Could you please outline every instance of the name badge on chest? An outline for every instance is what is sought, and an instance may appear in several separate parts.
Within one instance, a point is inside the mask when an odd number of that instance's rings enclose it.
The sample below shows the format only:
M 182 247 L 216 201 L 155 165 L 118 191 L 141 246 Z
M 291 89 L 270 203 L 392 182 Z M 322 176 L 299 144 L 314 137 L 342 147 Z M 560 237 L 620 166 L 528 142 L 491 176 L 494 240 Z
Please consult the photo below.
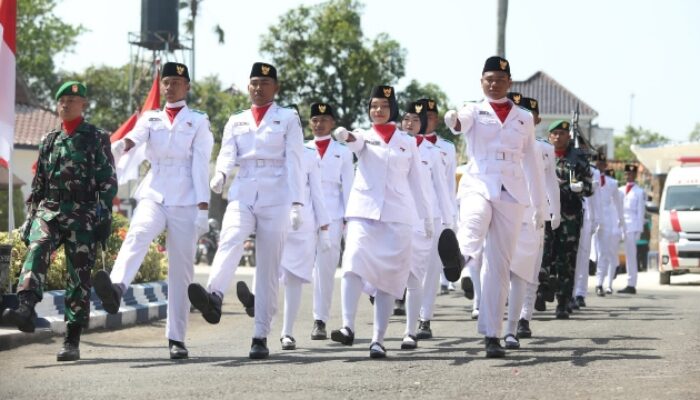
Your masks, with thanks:
M 364 141 L 366 144 L 373 145 L 377 146 L 381 144 L 379 140 L 371 140 L 365 139 Z

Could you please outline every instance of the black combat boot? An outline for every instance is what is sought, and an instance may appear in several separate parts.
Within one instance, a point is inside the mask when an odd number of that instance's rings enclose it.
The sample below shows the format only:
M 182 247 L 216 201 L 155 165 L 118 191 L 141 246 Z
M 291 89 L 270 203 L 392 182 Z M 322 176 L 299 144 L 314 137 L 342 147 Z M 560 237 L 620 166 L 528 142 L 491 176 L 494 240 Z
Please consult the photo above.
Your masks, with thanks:
M 80 359 L 80 352 L 79 347 L 80 337 L 82 330 L 82 325 L 74 324 L 69 323 L 66 328 L 66 332 L 63 346 L 57 354 L 57 361 L 76 361 Z
M 569 300 L 566 296 L 562 295 L 557 295 L 557 305 L 555 313 L 556 319 L 569 319 L 570 313 L 568 308 Z
M 33 291 L 23 290 L 18 293 L 19 306 L 16 310 L 6 309 L 3 313 L 3 320 L 15 325 L 20 331 L 30 333 L 35 332 L 35 321 L 37 315 L 34 309 L 36 304 L 39 300 L 38 296 Z

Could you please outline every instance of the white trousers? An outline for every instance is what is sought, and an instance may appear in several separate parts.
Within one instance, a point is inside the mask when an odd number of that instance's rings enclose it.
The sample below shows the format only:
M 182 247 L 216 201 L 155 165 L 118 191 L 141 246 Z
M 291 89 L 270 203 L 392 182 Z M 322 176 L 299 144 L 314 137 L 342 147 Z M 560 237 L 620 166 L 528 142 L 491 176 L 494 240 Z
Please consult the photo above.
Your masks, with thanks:
M 535 285 L 535 284 L 530 283 L 512 271 L 509 278 L 511 278 L 510 287 L 508 298 L 508 303 L 506 335 L 509 334 L 516 335 L 517 326 L 523 307 L 525 301 L 528 288 Z
M 209 291 L 223 295 L 229 288 L 242 255 L 244 242 L 252 233 L 256 233 L 256 266 L 254 287 L 255 299 L 255 318 L 253 338 L 266 338 L 270 332 L 270 326 L 277 309 L 279 282 L 279 268 L 287 232 L 289 228 L 289 219 L 290 205 L 252 206 L 243 204 L 238 201 L 231 201 L 227 207 L 222 226 L 219 246 L 213 262 L 207 286 Z
M 636 287 L 637 281 L 638 266 L 637 261 L 637 242 L 640 238 L 642 232 L 626 232 L 624 241 L 625 245 L 626 267 L 627 272 L 628 276 L 628 281 L 627 286 Z
M 488 337 L 500 337 L 502 332 L 503 315 L 510 281 L 510 265 L 522 221 L 522 217 L 525 207 L 517 202 L 505 191 L 501 191 L 501 199 L 489 201 L 479 194 L 475 193 L 468 193 L 462 196 L 460 206 L 460 227 L 458 237 L 460 241 L 460 248 L 464 256 L 476 257 L 481 249 L 484 245 L 484 265 L 481 297 L 479 307 L 478 332 Z
M 615 234 L 612 230 L 601 227 L 596 234 L 597 259 L 596 278 L 596 286 L 605 286 L 611 289 L 618 263 L 617 251 L 620 238 L 620 234 Z
M 287 274 L 281 279 L 285 287 L 284 300 L 283 329 L 282 327 L 281 337 L 288 336 L 293 336 L 293 327 L 300 307 L 302 294 L 302 284 L 308 283 L 293 274 Z
M 428 256 L 426 261 L 427 267 L 426 273 L 422 283 L 422 290 L 423 294 L 419 314 L 419 318 L 424 321 L 428 321 L 432 319 L 434 314 L 434 307 L 439 286 L 439 283 L 443 267 L 441 260 L 437 251 L 437 244 L 442 228 L 442 223 L 440 219 L 435 219 L 433 240 L 434 244 L 433 248 Z
M 193 281 L 196 238 L 195 220 L 197 213 L 197 206 L 166 206 L 147 199 L 140 201 L 136 208 L 127 233 L 110 275 L 112 282 L 128 287 L 136 275 L 143 261 L 151 243 L 163 230 L 167 229 L 166 246 L 168 254 L 168 295 L 166 333 L 168 339 L 179 341 L 185 340 L 190 305 L 187 295 L 188 285 Z
M 594 233 L 592 229 L 592 222 L 588 219 L 584 219 L 580 232 L 579 242 L 579 246 L 577 251 L 575 272 L 574 277 L 574 287 L 573 292 L 574 296 L 579 296 L 586 297 L 587 292 L 589 264 L 591 249 L 592 238 Z
M 341 241 L 343 233 L 344 224 L 342 219 L 338 219 L 331 222 L 329 228 L 329 232 L 331 243 L 331 249 L 322 252 L 317 246 L 316 254 L 313 273 L 313 314 L 314 320 L 328 321 L 330 317 L 330 310 L 332 303 L 335 278 L 335 274 L 338 269 L 341 249 Z

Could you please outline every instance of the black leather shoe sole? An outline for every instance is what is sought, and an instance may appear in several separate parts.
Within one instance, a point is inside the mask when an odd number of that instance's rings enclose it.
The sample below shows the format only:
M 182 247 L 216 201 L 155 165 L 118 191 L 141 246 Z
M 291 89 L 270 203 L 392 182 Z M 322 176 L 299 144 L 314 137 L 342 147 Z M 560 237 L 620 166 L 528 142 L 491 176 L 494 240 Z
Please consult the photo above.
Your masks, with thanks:
M 236 291 L 237 297 L 241 303 L 245 308 L 250 308 L 254 307 L 254 296 L 244 281 L 239 281 L 236 285 Z
M 502 348 L 496 346 L 486 347 L 486 357 L 489 358 L 504 358 L 506 354 L 505 350 Z
M 116 314 L 119 310 L 121 300 L 114 290 L 109 274 L 104 269 L 96 272 L 93 281 L 93 285 L 96 295 L 100 298 L 104 310 L 110 314 Z
M 199 284 L 193 283 L 188 286 L 188 296 L 192 305 L 201 312 L 204 319 L 211 324 L 216 324 L 220 322 L 221 314 L 213 306 L 210 301 L 210 294 Z
M 438 253 L 444 267 L 443 272 L 447 280 L 451 282 L 455 282 L 459 280 L 464 263 L 464 259 L 459 250 L 459 243 L 453 230 L 449 229 L 444 229 L 441 234 L 438 241 Z
M 317 330 L 319 331 L 314 331 L 310 336 L 311 340 L 327 340 L 327 332 L 324 330 Z
M 251 349 L 249 353 L 249 358 L 252 359 L 265 359 L 269 357 L 269 350 L 261 345 L 256 344 L 251 347 Z
M 370 358 L 375 359 L 379 359 L 386 358 L 387 356 L 385 348 L 381 345 L 377 343 L 372 343 L 370 346 Z
M 335 342 L 341 343 L 341 344 L 349 346 L 353 345 L 354 339 L 354 335 L 351 333 L 350 335 L 346 335 L 341 332 L 341 330 L 334 330 L 332 331 L 331 332 L 331 340 Z
M 170 351 L 170 359 L 175 359 L 173 360 L 180 359 L 187 359 L 188 357 L 188 351 L 185 349 L 175 348 L 171 348 Z
M 472 300 L 474 299 L 474 289 L 473 282 L 470 277 L 463 277 L 461 280 L 461 287 L 464 293 L 464 295 L 467 299 Z
M 62 348 L 57 354 L 57 361 L 61 362 L 68 361 L 76 361 L 80 359 L 80 353 L 79 349 L 68 349 Z

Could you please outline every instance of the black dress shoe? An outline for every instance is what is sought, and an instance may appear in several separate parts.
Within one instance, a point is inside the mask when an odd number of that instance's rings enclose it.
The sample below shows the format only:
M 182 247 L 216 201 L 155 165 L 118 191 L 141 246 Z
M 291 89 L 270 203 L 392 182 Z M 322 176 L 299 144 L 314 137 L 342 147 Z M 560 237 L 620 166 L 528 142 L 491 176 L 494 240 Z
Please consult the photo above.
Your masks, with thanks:
M 199 283 L 193 283 L 188 286 L 188 296 L 192 305 L 201 312 L 203 317 L 208 323 L 213 324 L 219 323 L 221 316 L 222 299 L 214 293 L 208 293 Z
M 80 338 L 82 330 L 82 326 L 68 323 L 66 328 L 66 332 L 63 346 L 57 354 L 57 361 L 61 362 L 64 361 L 76 361 L 80 359 L 80 352 L 79 348 Z
M 404 316 L 406 315 L 405 302 L 399 299 L 395 300 L 395 306 L 393 310 L 393 315 L 396 316 Z
M 184 342 L 177 341 L 169 339 L 169 347 L 170 359 L 188 359 L 188 351 L 185 346 Z
M 386 358 L 386 349 L 382 345 L 377 342 L 372 342 L 369 348 L 370 352 L 370 358 L 377 359 L 382 358 Z
M 417 348 L 417 337 L 413 335 L 406 335 L 402 341 L 401 348 L 401 349 L 406 350 L 412 350 Z
M 537 293 L 535 302 L 534 306 L 535 310 L 542 312 L 546 311 L 546 303 L 544 298 L 542 294 L 541 293 Z
M 351 346 L 354 341 L 354 333 L 349 327 L 345 327 L 338 330 L 333 330 L 331 333 L 331 340 L 335 342 L 342 343 L 340 344 Z
M 627 287 L 617 291 L 617 293 L 626 294 L 636 294 L 636 288 L 631 286 L 627 286 Z
M 460 277 L 462 269 L 465 264 L 465 260 L 460 251 L 459 247 L 459 243 L 453 230 L 449 229 L 444 229 L 440 235 L 438 242 L 438 253 L 444 267 L 443 272 L 447 280 L 451 282 L 456 282 Z
M 501 345 L 499 339 L 494 337 L 485 337 L 485 349 L 487 358 L 504 358 L 506 353 L 504 349 Z
M 532 336 L 532 332 L 529 326 L 529 320 L 524 319 L 520 319 L 518 322 L 517 331 L 517 337 L 520 338 L 531 338 Z
M 596 286 L 595 291 L 596 295 L 600 297 L 605 297 L 606 294 L 602 286 Z
M 286 335 L 279 339 L 281 340 L 280 341 L 282 350 L 295 350 L 296 348 L 296 341 L 293 337 L 289 335 Z
M 247 315 L 252 318 L 255 316 L 254 311 L 255 297 L 249 289 L 247 285 L 244 281 L 238 281 L 236 287 L 236 291 L 237 297 L 243 306 Z
M 518 339 L 512 334 L 507 334 L 504 338 L 505 348 L 515 350 L 520 349 L 520 344 Z
M 576 296 L 575 301 L 579 308 L 584 307 L 586 307 L 585 297 L 581 296 Z
M 419 323 L 416 335 L 417 339 L 431 339 L 433 336 L 432 331 L 430 326 L 430 322 L 429 320 L 427 321 L 419 321 Z
M 267 345 L 267 338 L 253 338 L 252 341 L 251 349 L 249 353 L 249 359 L 264 359 L 269 357 L 269 351 Z
M 324 321 L 319 320 L 315 320 L 314 323 L 311 334 L 311 339 L 314 340 L 323 340 L 327 339 L 326 325 Z
M 473 283 L 470 277 L 463 277 L 461 280 L 461 287 L 464 293 L 464 295 L 467 299 L 472 300 L 474 297 L 474 288 Z
M 558 305 L 557 305 L 555 313 L 556 319 L 569 319 L 570 315 L 570 313 L 567 308 L 565 304 L 560 304 Z
M 95 273 L 93 284 L 96 295 L 100 298 L 104 310 L 110 314 L 115 314 L 119 311 L 122 295 L 122 290 L 121 286 L 112 283 L 109 273 L 104 270 L 100 270 Z

